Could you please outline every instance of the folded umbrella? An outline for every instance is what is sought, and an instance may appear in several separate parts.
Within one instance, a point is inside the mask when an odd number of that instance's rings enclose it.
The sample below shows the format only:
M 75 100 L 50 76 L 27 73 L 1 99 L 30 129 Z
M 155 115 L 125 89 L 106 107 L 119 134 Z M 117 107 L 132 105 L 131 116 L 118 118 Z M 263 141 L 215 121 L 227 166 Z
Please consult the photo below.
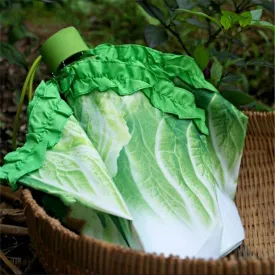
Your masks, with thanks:
M 244 233 L 238 213 L 233 201 L 246 129 L 247 118 L 221 96 L 215 88 L 205 80 L 201 72 L 193 60 L 189 57 L 166 54 L 144 47 L 135 45 L 114 46 L 104 45 L 89 50 L 73 28 L 67 28 L 52 36 L 41 49 L 43 60 L 54 73 L 54 78 L 47 85 L 53 85 L 57 91 L 63 94 L 75 117 L 71 117 L 64 128 L 59 129 L 67 138 L 43 146 L 39 162 L 28 174 L 20 173 L 16 178 L 12 178 L 14 163 L 21 159 L 8 157 L 0 176 L 9 179 L 12 184 L 17 180 L 35 188 L 57 196 L 65 203 L 74 202 L 74 211 L 70 212 L 70 217 L 86 220 L 86 226 L 82 233 L 130 247 L 151 252 L 193 257 L 216 258 L 225 255 L 238 246 L 244 237 Z M 66 185 L 65 182 L 82 182 L 83 177 L 95 181 L 90 184 L 87 192 L 75 184 L 61 195 L 53 187 Z M 118 238 L 101 237 L 109 235 L 108 231 L 120 234 Z M 100 190 L 98 195 L 93 193 L 90 187 Z M 87 146 L 76 146 L 78 139 Z M 71 140 L 70 135 L 76 135 L 75 142 Z

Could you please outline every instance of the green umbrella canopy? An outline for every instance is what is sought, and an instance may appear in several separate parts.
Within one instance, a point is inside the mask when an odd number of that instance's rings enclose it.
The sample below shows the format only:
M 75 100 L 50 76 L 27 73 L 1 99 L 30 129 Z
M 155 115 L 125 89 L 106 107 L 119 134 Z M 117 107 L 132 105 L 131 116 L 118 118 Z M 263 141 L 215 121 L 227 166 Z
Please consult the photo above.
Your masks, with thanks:
M 42 103 L 40 108 L 29 108 L 29 137 L 36 137 L 20 149 L 6 157 L 6 164 L 0 169 L 0 177 L 8 179 L 15 187 L 17 181 L 41 190 L 59 196 L 65 204 L 69 202 L 75 208 L 71 213 L 82 216 L 88 223 L 83 233 L 97 237 L 88 214 L 90 209 L 93 219 L 101 224 L 101 233 L 108 219 L 109 228 L 108 234 L 115 235 L 118 231 L 123 238 L 101 238 L 106 240 L 153 252 L 193 257 L 216 258 L 228 253 L 244 239 L 243 230 L 233 199 L 235 193 L 246 128 L 247 118 L 221 96 L 215 88 L 205 80 L 203 75 L 193 59 L 186 56 L 167 54 L 145 47 L 136 45 L 100 45 L 94 49 L 88 49 L 75 29 L 69 28 L 60 31 L 47 40 L 41 49 L 42 58 L 55 76 L 45 87 L 52 85 L 51 89 L 43 87 L 43 93 L 36 91 L 34 101 L 38 97 L 47 102 L 52 102 L 53 96 L 50 91 L 54 92 L 55 101 L 50 106 L 54 109 L 48 112 Z M 84 52 L 80 59 L 57 70 L 62 62 L 79 52 Z M 65 105 L 68 113 L 62 123 L 56 119 L 62 110 L 59 106 L 60 102 Z M 47 134 L 42 137 L 40 132 L 44 121 L 51 121 L 53 128 L 45 128 Z M 95 215 L 93 211 L 100 211 L 107 216 L 103 219 Z M 35 155 L 24 164 L 18 164 L 22 159 Z M 71 183 L 70 189 L 64 190 L 66 181 Z M 119 220 L 114 221 L 109 215 L 120 216 Z M 126 225 L 125 218 L 132 218 L 133 221 Z M 59 93 L 63 92 L 66 102 L 61 99 Z M 58 133 L 53 139 L 49 133 Z M 48 188 L 54 183 L 55 188 Z M 53 192 L 56 188 L 62 191 Z

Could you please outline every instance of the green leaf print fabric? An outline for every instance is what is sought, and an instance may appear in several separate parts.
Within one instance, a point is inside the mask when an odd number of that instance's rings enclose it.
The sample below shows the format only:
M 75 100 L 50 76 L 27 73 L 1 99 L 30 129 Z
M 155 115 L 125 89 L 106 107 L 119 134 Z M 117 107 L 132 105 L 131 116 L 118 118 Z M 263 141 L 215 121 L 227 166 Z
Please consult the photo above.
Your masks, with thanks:
M 15 152 L 8 154 L 5 159 L 5 164 L 0 170 L 0 178 L 8 180 L 15 190 L 19 183 L 55 196 L 71 209 L 70 217 L 86 221 L 81 234 L 148 252 L 172 254 L 182 257 L 190 257 L 217 258 L 225 255 L 240 244 L 244 237 L 244 231 L 233 199 L 236 191 L 237 180 L 246 130 L 247 118 L 221 96 L 215 88 L 205 80 L 202 73 L 192 58 L 180 55 L 166 54 L 139 45 L 128 45 L 116 46 L 103 44 L 84 53 L 82 58 L 70 64 L 57 73 L 54 79 L 40 84 L 29 107 L 29 129 L 26 144 Z M 61 98 L 59 93 L 64 95 L 65 101 Z

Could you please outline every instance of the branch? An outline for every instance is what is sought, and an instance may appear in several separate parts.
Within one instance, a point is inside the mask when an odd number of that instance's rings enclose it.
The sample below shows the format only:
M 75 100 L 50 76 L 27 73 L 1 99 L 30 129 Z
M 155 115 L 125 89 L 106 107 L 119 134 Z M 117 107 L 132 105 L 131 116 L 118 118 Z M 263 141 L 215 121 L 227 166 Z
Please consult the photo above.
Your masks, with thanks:
M 207 48 L 211 42 L 212 43 L 222 30 L 222 28 L 219 28 L 216 32 L 211 35 L 205 45 L 206 45 Z
M 236 12 L 237 10 L 237 5 L 236 0 L 232 0 L 235 10 Z
M 2 224 L 0 226 L 0 233 L 3 234 L 10 235 L 23 236 L 27 236 L 28 234 L 28 229 L 25 227 L 14 226 L 10 225 Z
M 236 13 L 240 13 L 245 7 L 245 6 L 251 2 L 250 0 L 243 0 L 245 1 L 241 1 L 239 5 L 238 5 L 236 9 Z
M 2 218 L 6 218 L 11 221 L 17 223 L 25 223 L 26 219 L 23 210 L 17 209 L 0 209 L 0 219 Z
M 168 4 L 167 0 L 164 0 L 164 2 L 168 9 L 169 8 L 170 10 L 169 2 Z
M 165 22 L 163 22 L 151 8 L 150 5 L 147 5 L 147 2 L 144 2 L 144 3 L 150 11 L 155 17 L 155 18 L 159 20 L 159 21 L 163 26 L 165 28 L 172 34 L 174 35 L 184 50 L 187 54 L 187 55 L 191 56 L 190 52 L 188 50 L 184 44 L 179 34 L 177 33 L 179 32 L 174 31 L 171 27 L 165 24 Z
M 246 9 L 248 9 L 252 7 L 259 6 L 261 4 L 252 4 L 246 7 Z
M 10 188 L 5 186 L 1 186 L 0 191 L 1 196 L 8 200 L 12 202 L 14 206 L 19 207 L 21 206 L 21 201 L 20 196 L 21 190 L 18 194 L 18 192 L 13 192 Z
M 229 55 L 232 43 L 232 39 L 230 40 L 229 40 L 227 52 L 227 56 L 225 62 L 223 66 L 222 75 L 219 82 L 217 86 L 217 89 L 219 89 L 221 82 L 222 84 L 222 79 L 224 78 L 225 74 L 226 67 L 229 59 Z
M 28 265 L 24 271 L 24 274 L 30 274 L 31 268 L 32 268 L 34 263 L 35 263 L 36 260 L 37 262 L 38 257 L 35 255 Z
M 19 275 L 23 274 L 23 272 L 10 261 L 1 250 L 0 252 L 0 256 L 1 260 L 5 263 L 14 274 Z
M 208 41 L 209 41 L 212 35 L 212 30 L 211 23 L 209 19 L 206 19 L 208 27 L 207 31 L 208 29 Z

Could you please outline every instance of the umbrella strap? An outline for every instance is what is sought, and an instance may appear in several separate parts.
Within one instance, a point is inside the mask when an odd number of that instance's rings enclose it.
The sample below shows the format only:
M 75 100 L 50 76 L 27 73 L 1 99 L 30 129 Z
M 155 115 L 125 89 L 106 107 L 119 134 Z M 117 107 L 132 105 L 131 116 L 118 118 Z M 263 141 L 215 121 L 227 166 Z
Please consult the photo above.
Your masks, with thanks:
M 28 73 L 23 86 L 18 106 L 14 123 L 12 140 L 12 144 L 13 150 L 15 150 L 17 146 L 16 142 L 18 133 L 19 125 L 19 121 L 22 110 L 23 105 L 25 96 L 28 89 L 28 99 L 30 102 L 33 96 L 33 83 L 36 72 L 39 66 L 40 62 L 42 58 L 41 56 L 38 56 L 33 63 Z

